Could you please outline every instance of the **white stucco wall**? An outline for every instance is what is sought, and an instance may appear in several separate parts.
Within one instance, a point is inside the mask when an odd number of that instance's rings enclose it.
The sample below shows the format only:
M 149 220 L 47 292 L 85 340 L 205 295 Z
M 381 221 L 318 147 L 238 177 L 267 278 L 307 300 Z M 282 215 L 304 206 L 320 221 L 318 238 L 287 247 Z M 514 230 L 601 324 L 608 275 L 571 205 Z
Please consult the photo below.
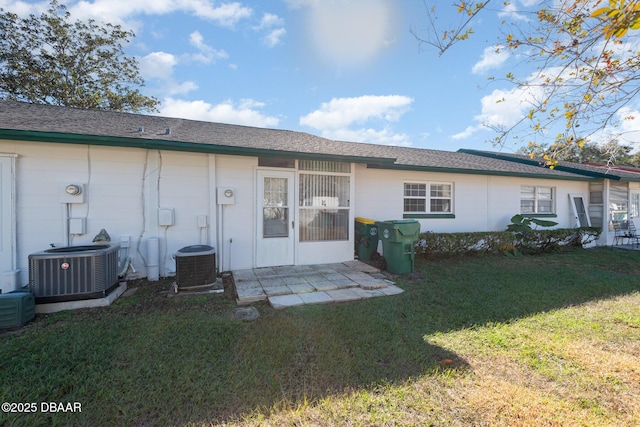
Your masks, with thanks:
M 495 176 L 473 175 L 442 173 L 369 169 L 362 165 L 356 165 L 355 216 L 379 220 L 403 219 L 403 194 L 405 182 L 435 182 L 454 183 L 454 210 L 455 218 L 437 218 L 417 219 L 421 224 L 421 231 L 446 232 L 479 231 L 498 231 L 506 229 L 511 217 L 520 212 L 520 186 L 527 185 L 555 187 L 556 193 L 555 206 L 557 217 L 548 219 L 558 222 L 558 227 L 573 227 L 574 223 L 568 193 L 581 194 L 588 201 L 588 182 Z
M 65 223 L 66 205 L 60 201 L 61 187 L 69 183 L 86 184 L 85 202 L 68 205 L 71 218 L 86 218 L 86 234 L 74 235 L 70 243 L 74 245 L 88 244 L 101 229 L 107 230 L 113 242 L 119 243 L 123 237 L 129 237 L 129 251 L 121 250 L 121 255 L 133 258 L 133 266 L 140 276 L 146 276 L 147 238 L 159 238 L 160 276 L 169 275 L 176 270 L 172 255 L 179 249 L 187 245 L 208 244 L 215 247 L 220 271 L 255 268 L 256 234 L 256 183 L 258 159 L 254 157 L 189 153 L 128 148 L 13 141 L 0 141 L 0 153 L 17 154 L 15 179 L 16 195 L 17 256 L 21 285 L 28 284 L 28 255 L 49 248 L 51 244 L 64 247 L 67 240 Z M 561 228 L 573 226 L 568 193 L 579 193 L 588 199 L 588 183 L 569 181 L 369 169 L 362 165 L 355 165 L 352 179 L 355 185 L 351 200 L 351 217 L 363 217 L 379 220 L 402 219 L 403 182 L 452 182 L 454 186 L 454 218 L 434 219 L 419 219 L 422 231 L 446 232 L 465 231 L 504 230 L 512 215 L 520 211 L 520 185 L 552 186 L 556 189 L 556 220 Z M 302 264 L 344 261 L 353 257 L 353 230 L 350 230 L 350 241 L 297 244 L 295 263 Z M 217 204 L 217 188 L 234 188 L 235 203 L 227 205 Z M 173 208 L 175 223 L 170 226 L 159 226 L 157 208 Z M 197 216 L 207 216 L 208 228 L 199 228 Z
M 49 248 L 51 244 L 62 246 L 67 244 L 65 221 L 66 205 L 60 201 L 61 185 L 69 183 L 85 184 L 85 203 L 69 204 L 69 213 L 71 218 L 86 218 L 86 233 L 72 236 L 69 242 L 73 245 L 89 244 L 102 228 L 108 232 L 113 243 L 118 243 L 127 235 L 130 245 L 127 255 L 122 248 L 121 256 L 131 256 L 136 271 L 142 276 L 146 275 L 145 261 L 148 237 L 159 238 L 160 264 L 160 275 L 165 276 L 176 270 L 172 255 L 181 247 L 197 244 L 209 244 L 216 247 L 216 219 L 215 178 L 209 171 L 215 171 L 215 155 L 113 147 L 0 141 L 0 152 L 17 154 L 16 169 L 17 257 L 21 284 L 28 284 L 28 254 Z M 158 207 L 173 208 L 175 221 L 173 226 L 159 226 L 157 212 Z M 208 216 L 209 228 L 198 228 L 197 220 L 198 215 Z

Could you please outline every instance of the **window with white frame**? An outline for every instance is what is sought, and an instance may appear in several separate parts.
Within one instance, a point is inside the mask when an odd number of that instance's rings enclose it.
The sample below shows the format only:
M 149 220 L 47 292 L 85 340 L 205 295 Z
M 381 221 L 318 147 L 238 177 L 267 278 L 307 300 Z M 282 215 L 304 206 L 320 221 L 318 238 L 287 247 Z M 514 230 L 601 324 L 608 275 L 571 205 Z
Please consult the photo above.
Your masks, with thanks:
M 533 186 L 521 186 L 521 214 L 551 214 L 555 213 L 554 197 L 555 192 L 553 187 Z
M 404 185 L 404 203 L 403 212 L 409 214 L 427 213 L 440 214 L 449 214 L 453 212 L 453 183 L 430 183 L 406 182 Z

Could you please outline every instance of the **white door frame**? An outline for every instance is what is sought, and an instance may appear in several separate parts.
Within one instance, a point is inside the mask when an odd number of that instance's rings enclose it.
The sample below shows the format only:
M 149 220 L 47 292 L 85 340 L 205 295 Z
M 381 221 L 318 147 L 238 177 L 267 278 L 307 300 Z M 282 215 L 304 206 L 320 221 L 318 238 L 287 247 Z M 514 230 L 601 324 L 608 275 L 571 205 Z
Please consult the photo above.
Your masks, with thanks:
M 570 193 L 569 196 L 573 214 L 575 219 L 575 227 L 590 227 L 591 223 L 588 210 L 588 207 L 582 194 Z
M 295 250 L 297 223 L 296 223 L 295 182 L 296 175 L 295 171 L 287 170 L 257 169 L 256 174 L 256 253 L 255 260 L 256 267 L 263 267 L 295 264 Z M 286 180 L 286 203 L 282 202 L 271 206 L 264 206 L 267 201 L 265 197 L 265 178 L 272 178 L 276 180 L 282 179 Z M 273 220 L 273 226 L 269 231 L 265 226 L 264 214 L 266 210 L 275 211 L 282 217 Z

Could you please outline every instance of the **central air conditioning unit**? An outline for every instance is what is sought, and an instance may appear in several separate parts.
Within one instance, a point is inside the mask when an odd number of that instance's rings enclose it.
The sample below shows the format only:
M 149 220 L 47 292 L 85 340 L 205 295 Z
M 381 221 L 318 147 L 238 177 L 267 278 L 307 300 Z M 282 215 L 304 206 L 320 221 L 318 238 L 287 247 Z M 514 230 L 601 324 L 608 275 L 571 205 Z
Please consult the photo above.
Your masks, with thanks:
M 216 270 L 215 249 L 207 245 L 193 245 L 182 248 L 175 253 L 176 269 L 176 285 L 178 289 L 182 289 L 212 285 L 216 282 Z
M 29 264 L 29 289 L 34 294 L 37 303 L 79 300 L 101 298 L 106 296 L 118 286 L 118 255 L 119 245 L 102 244 L 98 245 L 72 246 L 48 249 L 28 256 Z

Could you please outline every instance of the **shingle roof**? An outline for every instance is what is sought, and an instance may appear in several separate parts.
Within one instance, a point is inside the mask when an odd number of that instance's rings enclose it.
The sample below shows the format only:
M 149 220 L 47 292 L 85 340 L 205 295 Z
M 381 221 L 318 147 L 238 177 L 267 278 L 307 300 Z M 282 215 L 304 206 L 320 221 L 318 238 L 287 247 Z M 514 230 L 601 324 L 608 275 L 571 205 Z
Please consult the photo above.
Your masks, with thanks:
M 611 166 L 605 165 L 598 165 L 590 163 L 577 163 L 565 161 L 560 161 L 555 168 L 555 170 L 579 174 L 596 178 L 605 178 L 613 180 L 640 182 L 640 168 Z M 530 156 L 508 153 L 500 153 L 487 151 L 463 149 L 458 152 L 482 156 L 489 158 L 506 160 L 521 164 L 538 165 L 544 164 L 544 160 L 528 157 Z
M 482 174 L 524 176 L 561 179 L 586 179 L 579 174 L 501 159 L 467 153 L 336 141 L 301 132 L 207 122 L 157 116 L 51 106 L 0 100 L 0 138 L 66 143 L 111 145 L 245 155 L 269 155 L 322 158 L 341 158 L 348 161 L 366 163 L 372 167 L 392 169 L 423 170 Z

